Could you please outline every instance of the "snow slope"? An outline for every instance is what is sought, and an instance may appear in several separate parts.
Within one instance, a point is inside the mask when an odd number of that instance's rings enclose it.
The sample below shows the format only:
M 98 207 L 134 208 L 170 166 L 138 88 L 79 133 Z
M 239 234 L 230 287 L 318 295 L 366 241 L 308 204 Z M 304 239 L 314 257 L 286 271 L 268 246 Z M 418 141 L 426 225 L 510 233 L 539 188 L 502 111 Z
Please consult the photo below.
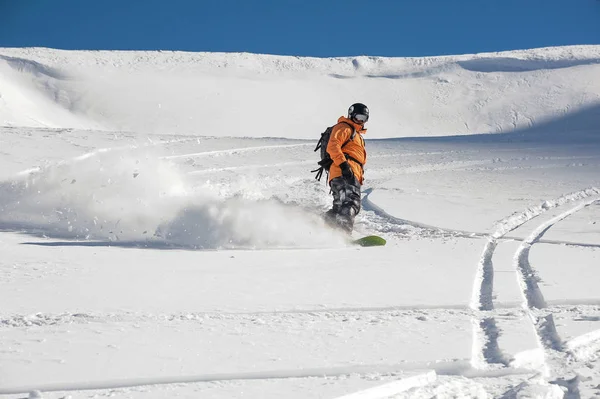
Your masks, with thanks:
M 365 57 L 322 59 L 243 54 L 223 54 L 168 52 L 75 52 L 44 49 L 0 49 L 0 122 L 8 126 L 92 128 L 134 131 L 144 133 L 179 133 L 223 136 L 312 138 L 315 130 L 353 102 L 360 100 L 368 104 L 374 112 L 371 126 L 373 138 L 431 136 L 499 132 L 530 126 L 600 101 L 600 46 L 574 46 L 488 54 L 418 58 L 393 58 Z
M 0 49 L 0 299 L 0 396 L 62 397 L 345 398 L 560 398 L 588 398 L 600 394 L 600 159 L 599 46 L 586 46 L 492 54 L 414 59 L 355 58 L 319 59 L 233 54 L 70 52 L 42 49 Z M 386 237 L 387 247 L 355 248 L 324 226 L 318 216 L 330 203 L 327 187 L 308 173 L 316 162 L 313 150 L 317 134 L 353 101 L 364 101 L 372 108 L 367 144 L 369 159 L 356 236 L 373 233 Z

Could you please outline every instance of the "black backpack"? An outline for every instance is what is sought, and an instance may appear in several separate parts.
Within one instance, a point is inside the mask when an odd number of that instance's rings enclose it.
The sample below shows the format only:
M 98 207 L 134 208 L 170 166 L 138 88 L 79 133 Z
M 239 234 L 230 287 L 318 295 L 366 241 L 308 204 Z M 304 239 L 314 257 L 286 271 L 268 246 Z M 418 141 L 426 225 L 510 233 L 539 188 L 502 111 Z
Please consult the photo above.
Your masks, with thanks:
M 327 151 L 328 143 L 334 126 L 329 127 L 322 133 L 314 151 L 320 150 L 320 154 L 321 160 L 317 163 L 320 167 L 316 169 L 311 171 L 311 173 L 316 173 L 315 179 L 320 181 L 323 173 L 325 171 L 329 173 L 330 166 L 332 165 L 333 161 Z M 341 146 L 342 148 L 354 139 L 356 132 L 353 126 L 345 122 L 340 122 L 346 124 L 352 128 L 352 133 L 349 139 Z

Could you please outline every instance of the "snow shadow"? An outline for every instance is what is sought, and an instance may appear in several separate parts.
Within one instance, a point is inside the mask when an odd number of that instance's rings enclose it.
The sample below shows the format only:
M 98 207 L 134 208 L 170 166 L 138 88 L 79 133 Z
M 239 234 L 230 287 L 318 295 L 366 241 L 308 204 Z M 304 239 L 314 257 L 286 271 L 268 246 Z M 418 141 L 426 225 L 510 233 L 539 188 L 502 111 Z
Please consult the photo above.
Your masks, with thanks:
M 514 130 L 514 133 L 527 135 L 530 134 L 535 134 L 546 140 L 569 140 L 573 138 L 588 139 L 600 139 L 600 102 L 596 103 L 580 107 L 574 110 L 565 110 L 563 115 L 538 122 L 531 126 Z
M 580 59 L 559 59 L 555 60 L 535 59 L 524 59 L 505 57 L 484 57 L 458 61 L 453 61 L 430 67 L 411 71 L 404 71 L 399 73 L 375 74 L 364 74 L 358 73 L 355 75 L 331 74 L 328 76 L 338 79 L 350 79 L 360 77 L 390 79 L 414 79 L 430 77 L 445 72 L 449 72 L 459 68 L 472 72 L 488 73 L 501 72 L 511 73 L 544 70 L 560 69 L 585 65 L 593 65 L 600 64 L 600 58 Z M 354 69 L 359 72 L 359 67 Z
M 343 239 L 325 227 L 320 218 L 300 207 L 287 205 L 273 199 L 256 199 L 256 192 L 252 191 L 252 197 L 245 197 L 243 190 L 231 189 L 232 194 L 226 197 L 209 186 L 195 184 L 177 165 L 159 159 L 151 153 L 139 156 L 106 153 L 74 162 L 51 166 L 24 178 L 0 183 L 0 230 L 17 232 L 40 237 L 78 241 L 46 243 L 49 245 L 114 246 L 161 249 L 185 248 L 204 249 L 330 247 L 343 244 Z
M 518 128 L 512 131 L 500 134 L 486 135 L 487 136 L 498 136 L 497 140 L 511 141 L 529 143 L 540 143 L 548 145 L 562 145 L 579 144 L 600 145 L 600 102 L 580 107 L 574 110 L 565 110 L 563 114 L 556 117 L 538 121 L 530 126 Z M 482 139 L 481 135 L 476 137 Z
M 104 247 L 127 248 L 169 250 L 193 250 L 196 248 L 187 247 L 179 245 L 171 244 L 167 242 L 154 240 L 149 240 L 145 241 L 115 241 L 103 240 L 95 241 L 87 240 L 65 241 L 55 241 L 23 242 L 20 244 L 25 245 L 47 247 Z
M 36 76 L 44 76 L 61 80 L 69 79 L 69 76 L 65 73 L 55 68 L 52 68 L 35 61 L 14 57 L 0 55 L 0 60 L 4 60 L 11 68 L 19 72 L 30 74 Z
M 391 139 L 384 139 L 384 141 L 401 141 L 431 143 L 482 144 L 481 145 L 500 143 L 537 143 L 547 145 L 588 144 L 592 146 L 600 145 L 600 102 L 571 110 L 567 110 L 560 116 L 537 121 L 530 126 L 524 127 L 501 133 L 486 133 L 467 135 L 450 135 L 434 137 L 411 137 Z
M 393 73 L 385 74 L 363 74 L 353 75 L 331 74 L 328 76 L 338 79 L 350 79 L 354 78 L 361 77 L 384 79 L 416 79 L 434 76 L 443 72 L 446 72 L 456 67 L 454 63 L 448 63 L 442 65 L 425 69 L 392 74 Z
M 533 59 L 523 59 L 503 57 L 504 58 L 494 57 L 478 58 L 456 62 L 459 66 L 466 70 L 474 72 L 490 73 L 497 72 L 524 72 L 548 69 L 559 69 L 585 65 L 589 65 L 600 64 L 600 58 L 583 59 L 565 59 L 555 60 Z

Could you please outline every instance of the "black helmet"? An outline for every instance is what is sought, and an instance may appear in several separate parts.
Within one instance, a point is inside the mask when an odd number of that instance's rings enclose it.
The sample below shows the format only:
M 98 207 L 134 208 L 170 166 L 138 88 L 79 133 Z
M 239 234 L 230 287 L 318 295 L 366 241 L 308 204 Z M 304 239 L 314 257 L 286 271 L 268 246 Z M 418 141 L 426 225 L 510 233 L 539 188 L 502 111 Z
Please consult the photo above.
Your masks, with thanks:
M 352 104 L 348 110 L 348 118 L 357 121 L 364 123 L 368 121 L 369 117 L 369 110 L 367 106 L 361 103 Z

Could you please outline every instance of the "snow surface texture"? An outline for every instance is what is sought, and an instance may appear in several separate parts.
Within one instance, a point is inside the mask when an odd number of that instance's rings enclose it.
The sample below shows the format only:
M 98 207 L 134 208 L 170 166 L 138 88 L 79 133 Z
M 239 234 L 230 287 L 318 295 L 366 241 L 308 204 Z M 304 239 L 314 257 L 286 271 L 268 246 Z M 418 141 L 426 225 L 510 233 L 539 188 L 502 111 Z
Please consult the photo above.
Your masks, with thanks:
M 600 395 L 600 85 L 600 46 L 583 46 L 464 56 L 397 59 L 369 57 L 321 59 L 234 54 L 203 54 L 160 52 L 71 52 L 42 49 L 0 49 L 0 373 L 0 394 L 10 398 L 35 397 L 244 398 L 589 398 Z M 384 248 L 356 248 L 324 226 L 318 215 L 331 205 L 327 188 L 308 172 L 317 164 L 313 149 L 318 135 L 355 101 L 364 101 L 373 110 L 367 137 L 368 162 L 361 210 L 354 235 L 379 234 L 389 241 Z
M 576 46 L 478 55 L 413 58 L 362 57 L 323 59 L 259 55 L 168 52 L 73 52 L 42 49 L 0 49 L 0 122 L 6 126 L 85 128 L 134 131 L 144 133 L 174 133 L 215 136 L 313 138 L 316 131 L 355 101 L 361 100 L 372 108 L 371 138 L 430 136 L 512 131 L 517 128 L 530 128 L 551 119 L 582 110 L 600 101 L 600 46 Z M 589 128 L 595 121 L 589 117 L 579 116 L 568 120 L 568 129 Z

